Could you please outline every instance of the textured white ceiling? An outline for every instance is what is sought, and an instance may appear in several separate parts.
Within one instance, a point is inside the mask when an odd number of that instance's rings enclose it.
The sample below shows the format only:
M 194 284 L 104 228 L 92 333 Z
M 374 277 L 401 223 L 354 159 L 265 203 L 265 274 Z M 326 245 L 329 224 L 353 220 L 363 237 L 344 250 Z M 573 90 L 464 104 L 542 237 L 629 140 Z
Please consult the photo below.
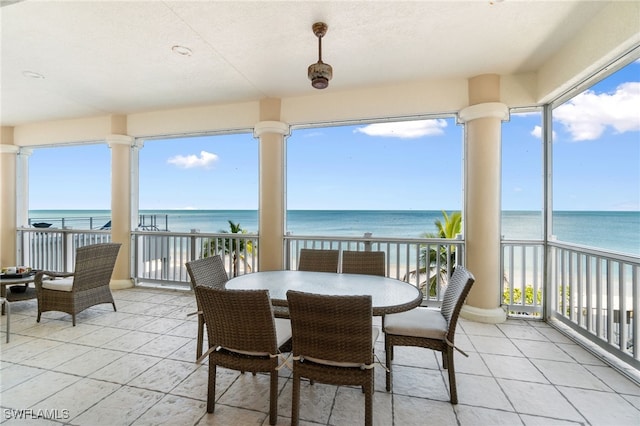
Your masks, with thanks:
M 3 3 L 0 9 L 1 37 L 1 84 L 0 117 L 2 125 L 17 125 L 35 121 L 158 110 L 177 107 L 315 94 L 306 75 L 307 66 L 317 60 L 317 40 L 311 30 L 312 23 L 323 20 L 330 27 L 323 41 L 323 61 L 332 65 L 335 73 L 328 89 L 334 91 L 448 77 L 466 78 L 487 73 L 506 75 L 536 71 L 596 15 L 606 2 L 564 1 L 526 1 L 508 0 L 491 4 L 489 0 L 457 1 L 103 1 L 29 1 Z M 170 49 L 175 45 L 189 46 L 192 56 L 179 56 Z M 23 71 L 42 73 L 44 79 L 25 78 Z

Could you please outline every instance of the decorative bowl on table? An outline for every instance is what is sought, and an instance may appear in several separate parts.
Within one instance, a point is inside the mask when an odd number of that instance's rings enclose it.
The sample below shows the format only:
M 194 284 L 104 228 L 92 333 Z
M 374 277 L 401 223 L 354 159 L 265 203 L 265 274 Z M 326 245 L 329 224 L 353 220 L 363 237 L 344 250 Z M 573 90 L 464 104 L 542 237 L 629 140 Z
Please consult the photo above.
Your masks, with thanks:
M 14 267 L 2 267 L 0 277 L 4 279 L 11 279 L 24 278 L 34 274 L 35 272 L 31 267 L 19 266 Z

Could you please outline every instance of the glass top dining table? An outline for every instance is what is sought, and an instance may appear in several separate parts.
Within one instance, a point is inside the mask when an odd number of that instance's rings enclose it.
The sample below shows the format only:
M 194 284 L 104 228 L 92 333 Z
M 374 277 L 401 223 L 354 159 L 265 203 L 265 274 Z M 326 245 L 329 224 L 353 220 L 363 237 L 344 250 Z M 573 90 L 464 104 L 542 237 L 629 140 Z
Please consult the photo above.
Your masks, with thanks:
M 287 301 L 286 294 L 288 290 L 293 290 L 311 293 L 330 295 L 370 295 L 372 299 L 372 305 L 373 315 L 382 315 L 407 311 L 420 305 L 422 301 L 422 294 L 416 286 L 396 279 L 370 275 L 323 272 L 293 271 L 288 270 L 284 271 L 267 271 L 250 273 L 233 278 L 227 282 L 225 287 L 229 289 L 267 289 L 271 299 L 283 302 Z

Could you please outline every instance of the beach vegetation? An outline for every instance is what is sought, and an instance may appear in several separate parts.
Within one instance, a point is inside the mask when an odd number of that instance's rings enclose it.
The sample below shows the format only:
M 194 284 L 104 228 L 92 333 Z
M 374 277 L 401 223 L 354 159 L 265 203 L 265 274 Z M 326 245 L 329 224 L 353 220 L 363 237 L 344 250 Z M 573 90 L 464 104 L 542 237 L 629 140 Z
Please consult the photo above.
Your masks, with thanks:
M 219 254 L 223 254 L 228 256 L 232 256 L 232 277 L 238 276 L 240 262 L 243 263 L 245 270 L 252 270 L 244 254 L 246 252 L 253 253 L 254 248 L 251 241 L 240 238 L 234 238 L 221 237 L 217 238 L 204 240 L 203 257 L 207 257 L 211 255 Z M 240 224 L 229 220 L 229 230 L 219 230 L 220 233 L 246 234 L 249 232 L 242 228 Z
M 424 275 L 424 280 L 419 283 L 420 290 L 425 294 L 428 290 L 428 295 L 434 297 L 437 295 L 437 290 L 438 282 L 447 283 L 449 268 L 455 264 L 456 249 L 455 245 L 437 244 L 438 245 L 422 244 L 420 248 L 419 269 L 411 271 L 404 277 L 405 281 L 415 280 Z M 425 233 L 421 234 L 421 238 L 430 238 L 455 239 L 461 231 L 462 225 L 462 219 L 461 212 L 453 212 L 449 215 L 446 211 L 442 211 L 443 220 L 437 219 L 434 222 L 437 232 L 435 233 Z

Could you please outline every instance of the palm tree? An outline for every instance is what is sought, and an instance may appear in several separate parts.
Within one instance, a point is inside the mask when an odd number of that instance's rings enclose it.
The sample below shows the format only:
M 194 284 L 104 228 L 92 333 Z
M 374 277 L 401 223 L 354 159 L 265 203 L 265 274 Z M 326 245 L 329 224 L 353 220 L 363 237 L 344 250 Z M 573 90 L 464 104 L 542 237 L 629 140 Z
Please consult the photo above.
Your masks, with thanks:
M 419 283 L 421 290 L 428 284 L 429 296 L 436 296 L 438 280 L 446 281 L 448 274 L 448 267 L 455 263 L 455 246 L 438 245 L 438 248 L 427 245 L 421 245 L 419 262 L 420 268 L 409 272 L 407 276 L 404 277 L 405 281 L 416 278 L 418 274 L 426 276 L 428 266 L 430 278 L 427 284 L 426 280 Z M 421 234 L 421 238 L 432 238 L 455 239 L 461 231 L 462 221 L 462 217 L 460 212 L 453 212 L 449 216 L 446 211 L 442 211 L 444 222 L 437 218 L 434 223 L 437 229 L 437 233 L 425 233 Z
M 205 240 L 204 243 L 203 258 L 213 254 L 221 253 L 232 256 L 233 264 L 232 276 L 234 277 L 238 276 L 239 269 L 238 267 L 241 259 L 244 263 L 245 269 L 250 270 L 251 268 L 244 255 L 245 250 L 251 254 L 253 251 L 253 246 L 251 241 L 245 241 L 244 239 L 236 238 L 228 238 L 224 237 L 213 240 Z M 234 234 L 245 234 L 249 232 L 241 228 L 240 223 L 235 224 L 233 221 L 229 220 L 230 232 Z M 226 230 L 220 230 L 219 233 L 230 233 Z

